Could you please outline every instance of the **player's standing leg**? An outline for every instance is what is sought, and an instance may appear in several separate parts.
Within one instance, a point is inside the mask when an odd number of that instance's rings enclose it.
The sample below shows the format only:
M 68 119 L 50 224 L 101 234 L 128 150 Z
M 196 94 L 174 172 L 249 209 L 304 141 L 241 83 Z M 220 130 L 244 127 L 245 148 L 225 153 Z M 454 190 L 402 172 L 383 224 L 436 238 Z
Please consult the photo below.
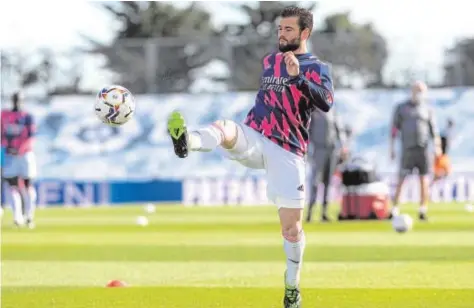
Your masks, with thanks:
M 18 177 L 10 177 L 5 179 L 6 183 L 5 187 L 7 188 L 5 193 L 6 198 L 10 204 L 13 212 L 14 221 L 15 225 L 20 226 L 24 225 L 24 221 L 21 196 L 19 189 L 19 182 Z
M 308 157 L 310 160 L 311 171 L 309 177 L 310 177 L 309 182 L 309 187 L 310 191 L 309 200 L 307 206 L 307 212 L 306 221 L 311 223 L 312 219 L 313 209 L 316 204 L 317 200 L 318 192 L 318 187 L 320 183 L 322 171 L 325 159 L 325 149 L 315 149 Z
M 21 192 L 23 197 L 24 203 L 24 213 L 25 221 L 29 228 L 34 228 L 34 217 L 36 206 L 36 192 L 35 188 L 30 179 L 24 179 L 24 185 Z
M 279 210 L 279 214 L 283 238 L 283 244 L 286 257 L 286 264 L 287 266 L 285 274 L 285 292 L 284 303 L 285 307 L 292 304 L 296 306 L 301 304 L 301 297 L 299 288 L 300 274 L 302 266 L 304 251 L 306 243 L 305 236 L 302 225 L 303 209 L 287 208 L 281 207 Z
M 19 188 L 19 159 L 17 155 L 7 154 L 6 153 L 4 157 L 4 163 L 3 174 L 5 182 L 5 186 L 6 190 L 5 192 L 5 196 L 12 209 L 14 220 L 14 224 L 17 226 L 22 226 L 24 222 L 21 196 Z
M 404 149 L 400 161 L 398 179 L 397 185 L 395 191 L 393 202 L 393 206 L 391 212 L 391 217 L 397 216 L 400 214 L 399 205 L 400 198 L 404 182 L 407 175 L 410 174 L 415 167 L 414 154 L 410 149 Z M 396 158 L 393 151 L 392 150 L 392 159 Z
M 327 151 L 327 155 L 322 178 L 323 178 L 324 190 L 322 203 L 321 216 L 321 221 L 329 222 L 330 220 L 327 214 L 327 212 L 329 201 L 328 199 L 329 195 L 329 191 L 331 183 L 332 178 L 335 170 L 338 157 L 336 156 L 336 152 L 334 149 L 330 149 Z
M 305 162 L 304 158 L 285 150 L 266 138 L 263 142 L 268 184 L 267 185 L 267 193 L 269 200 L 273 202 L 278 208 L 282 234 L 283 238 L 283 245 L 286 257 L 284 307 L 289 308 L 297 308 L 301 307 L 302 298 L 300 292 L 300 278 L 306 241 L 302 223 L 305 200 Z
M 431 162 L 428 149 L 424 147 L 417 148 L 416 166 L 418 170 L 419 175 L 420 187 L 420 197 L 419 220 L 427 220 L 427 214 L 428 208 L 427 204 L 429 200 L 429 182 L 428 175 L 430 171 L 431 167 Z
M 34 217 L 36 206 L 36 192 L 35 188 L 33 184 L 33 180 L 36 176 L 36 160 L 34 152 L 28 152 L 21 156 L 19 169 L 21 178 L 23 179 L 23 185 L 20 190 L 21 194 L 23 198 L 24 206 L 24 215 L 25 221 L 29 228 L 34 228 Z

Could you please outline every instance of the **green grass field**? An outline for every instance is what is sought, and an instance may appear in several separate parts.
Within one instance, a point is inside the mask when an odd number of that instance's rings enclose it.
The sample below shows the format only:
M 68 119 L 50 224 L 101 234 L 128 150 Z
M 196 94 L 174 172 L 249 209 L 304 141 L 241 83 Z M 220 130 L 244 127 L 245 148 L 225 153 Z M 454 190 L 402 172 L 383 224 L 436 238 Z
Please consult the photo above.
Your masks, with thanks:
M 134 207 L 75 209 L 43 209 L 37 211 L 37 229 L 13 229 L 10 211 L 2 219 L 2 308 L 106 308 L 149 308 L 153 307 L 182 308 L 218 307 L 241 308 L 282 307 L 282 289 L 285 260 L 275 207 L 200 207 L 190 208 L 166 206 L 158 207 L 156 213 L 146 214 L 142 206 Z M 428 224 L 415 221 L 414 231 L 406 234 L 398 234 L 392 231 L 389 222 L 353 222 L 322 224 L 318 222 L 305 225 L 307 244 L 302 282 L 303 304 L 305 308 L 474 308 L 474 213 L 468 213 L 461 204 L 432 205 Z M 128 288 L 106 288 L 107 281 L 117 278 L 129 284 Z M 136 225 L 135 220 L 138 215 L 147 215 L 151 221 L 147 228 Z M 404 211 L 414 214 L 417 209 L 413 206 L 405 206 Z

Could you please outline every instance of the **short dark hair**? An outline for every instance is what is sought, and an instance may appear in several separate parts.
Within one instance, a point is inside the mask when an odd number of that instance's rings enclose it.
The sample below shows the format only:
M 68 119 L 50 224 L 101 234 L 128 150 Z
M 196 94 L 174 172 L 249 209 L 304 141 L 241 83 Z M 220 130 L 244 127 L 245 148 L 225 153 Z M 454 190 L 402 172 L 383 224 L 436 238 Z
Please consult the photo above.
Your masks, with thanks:
M 301 32 L 305 29 L 309 29 L 310 33 L 311 34 L 313 27 L 313 15 L 311 11 L 307 9 L 297 7 L 293 6 L 289 6 L 289 7 L 284 8 L 280 15 L 282 18 L 291 17 L 298 17 L 298 22 Z
M 18 91 L 13 93 L 11 98 L 13 103 L 16 104 L 17 104 L 21 101 L 23 96 L 22 93 L 23 92 Z

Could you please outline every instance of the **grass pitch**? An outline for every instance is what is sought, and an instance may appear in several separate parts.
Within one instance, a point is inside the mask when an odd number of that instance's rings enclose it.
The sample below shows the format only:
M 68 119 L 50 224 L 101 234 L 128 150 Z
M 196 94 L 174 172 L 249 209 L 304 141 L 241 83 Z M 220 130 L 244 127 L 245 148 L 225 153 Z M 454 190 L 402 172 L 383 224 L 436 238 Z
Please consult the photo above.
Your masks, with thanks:
M 38 210 L 36 230 L 12 228 L 10 212 L 2 218 L 2 308 L 91 308 L 95 307 L 132 308 L 164 307 L 171 308 L 189 308 L 212 307 L 245 308 L 282 307 L 284 256 L 276 209 L 272 207 L 204 207 L 158 206 L 156 213 L 146 214 L 141 206 L 129 207 L 105 207 L 84 209 L 54 208 Z M 414 230 L 406 235 L 393 232 L 389 222 L 351 222 L 324 224 L 317 222 L 305 225 L 307 245 L 301 283 L 304 307 L 361 308 L 474 308 L 474 213 L 465 212 L 461 204 L 441 204 L 430 207 L 430 223 L 420 223 L 415 220 Z M 109 289 L 104 286 L 112 279 L 124 280 L 131 287 Z M 148 215 L 151 224 L 144 228 L 134 224 L 138 215 Z M 405 206 L 404 210 L 414 215 L 416 206 Z

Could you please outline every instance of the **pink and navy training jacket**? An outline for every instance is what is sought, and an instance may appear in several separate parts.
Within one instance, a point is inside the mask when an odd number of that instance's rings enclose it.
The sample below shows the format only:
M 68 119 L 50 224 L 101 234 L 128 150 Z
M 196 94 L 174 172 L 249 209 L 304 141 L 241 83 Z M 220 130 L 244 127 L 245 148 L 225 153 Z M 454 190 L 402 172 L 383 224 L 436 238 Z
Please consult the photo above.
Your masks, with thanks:
M 35 133 L 35 126 L 32 115 L 24 111 L 2 110 L 1 115 L 1 144 L 8 154 L 18 155 L 22 155 L 32 150 L 33 142 L 33 137 Z
M 301 156 L 306 155 L 309 137 L 309 125 L 312 112 L 317 108 L 325 112 L 329 111 L 333 104 L 334 90 L 329 65 L 309 53 L 296 55 L 300 66 L 300 74 L 295 77 L 290 77 L 286 69 L 283 54 L 273 52 L 263 58 L 263 72 L 260 84 L 260 88 L 256 96 L 255 104 L 248 114 L 244 123 L 286 150 Z

